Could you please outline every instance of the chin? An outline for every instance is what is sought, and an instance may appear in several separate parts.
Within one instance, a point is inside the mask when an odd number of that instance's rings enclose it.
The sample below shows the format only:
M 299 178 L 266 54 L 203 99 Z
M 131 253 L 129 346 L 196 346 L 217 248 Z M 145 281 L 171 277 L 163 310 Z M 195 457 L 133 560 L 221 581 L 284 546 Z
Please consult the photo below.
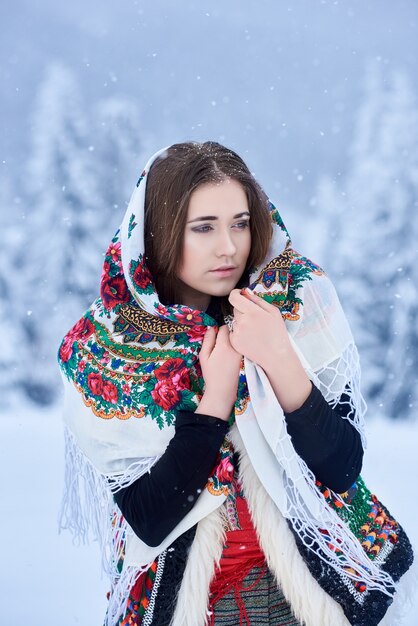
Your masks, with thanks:
M 215 289 L 216 288 L 212 289 L 208 292 L 208 295 L 214 296 L 221 297 L 229 296 L 230 292 L 236 287 L 236 283 L 234 282 L 230 282 L 232 283 L 220 285 L 219 288 Z

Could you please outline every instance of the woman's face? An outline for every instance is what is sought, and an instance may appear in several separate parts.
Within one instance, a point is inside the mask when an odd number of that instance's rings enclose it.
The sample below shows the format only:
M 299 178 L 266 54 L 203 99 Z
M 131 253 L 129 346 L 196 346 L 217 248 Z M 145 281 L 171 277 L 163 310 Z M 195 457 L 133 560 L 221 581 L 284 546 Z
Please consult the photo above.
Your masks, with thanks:
M 220 183 L 207 183 L 200 186 L 191 194 L 185 231 L 182 259 L 178 276 L 182 283 L 181 294 L 181 303 L 198 310 L 207 310 L 211 296 L 226 296 L 237 284 L 245 269 L 251 246 L 251 239 L 249 222 L 250 216 L 246 194 L 241 184 L 232 179 L 227 179 Z

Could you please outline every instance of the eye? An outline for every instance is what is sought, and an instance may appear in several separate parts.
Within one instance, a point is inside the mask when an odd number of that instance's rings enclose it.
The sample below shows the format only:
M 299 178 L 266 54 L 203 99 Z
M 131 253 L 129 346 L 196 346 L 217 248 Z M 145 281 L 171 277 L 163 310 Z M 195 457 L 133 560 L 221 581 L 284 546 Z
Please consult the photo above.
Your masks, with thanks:
M 244 220 L 246 221 L 237 222 L 234 226 L 238 227 L 238 229 L 244 229 L 248 227 L 249 227 L 249 220 Z
M 193 233 L 194 232 L 203 233 L 213 230 L 212 226 L 208 225 L 203 225 L 201 226 L 192 228 Z

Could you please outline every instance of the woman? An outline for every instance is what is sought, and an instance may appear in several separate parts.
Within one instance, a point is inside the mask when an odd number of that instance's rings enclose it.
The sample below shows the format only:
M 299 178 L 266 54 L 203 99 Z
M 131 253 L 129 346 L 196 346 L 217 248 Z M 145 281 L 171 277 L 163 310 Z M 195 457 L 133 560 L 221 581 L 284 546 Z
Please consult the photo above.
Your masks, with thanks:
M 295 625 L 380 624 L 395 592 L 395 583 L 412 563 L 412 552 L 405 533 L 359 478 L 362 460 L 362 422 L 364 406 L 358 387 L 359 375 L 356 347 L 332 286 L 320 268 L 294 251 L 280 216 L 238 155 L 217 143 L 180 143 L 152 156 L 139 180 L 122 223 L 105 256 L 100 297 L 61 342 L 59 357 L 66 384 L 67 468 L 67 496 L 62 525 L 86 535 L 89 521 L 102 544 L 112 588 L 105 624 L 197 626 L 208 624 Z M 84 512 L 78 499 L 76 477 L 83 477 Z

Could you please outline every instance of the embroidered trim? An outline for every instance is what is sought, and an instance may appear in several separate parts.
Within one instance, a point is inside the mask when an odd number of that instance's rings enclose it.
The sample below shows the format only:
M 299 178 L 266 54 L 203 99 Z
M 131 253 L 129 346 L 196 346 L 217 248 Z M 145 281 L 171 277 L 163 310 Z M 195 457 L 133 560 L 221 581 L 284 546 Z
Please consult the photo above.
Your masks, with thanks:
M 224 522 L 224 527 L 226 531 L 239 530 L 241 529 L 238 513 L 236 505 L 236 499 L 239 495 L 243 496 L 242 489 L 237 479 L 237 472 L 232 482 L 230 490 L 224 504 L 226 514 Z
M 279 255 L 271 260 L 263 269 L 255 281 L 256 284 L 262 284 L 266 290 L 270 288 L 272 284 L 277 283 L 281 285 L 284 291 L 286 289 L 288 278 L 288 274 L 292 260 L 296 253 L 290 247 L 286 247 L 286 249 Z
M 122 420 L 126 420 L 132 417 L 140 419 L 145 417 L 145 407 L 138 407 L 138 409 L 127 410 L 123 413 L 117 410 L 111 411 L 106 411 L 103 409 L 98 409 L 96 404 L 93 399 L 86 396 L 82 387 L 78 385 L 75 385 L 76 390 L 81 394 L 83 402 L 87 408 L 91 408 L 92 412 L 98 417 L 108 420 L 116 417 L 118 419 Z
M 217 496 L 222 495 L 228 495 L 230 487 L 235 471 L 234 450 L 228 434 L 222 444 L 218 456 L 211 474 L 206 485 L 206 489 L 213 495 Z
M 143 626 L 151 626 L 152 624 L 156 598 L 163 574 L 167 550 L 164 550 L 158 557 L 157 566 L 157 570 L 155 575 L 155 579 L 153 583 L 151 595 L 149 603 L 142 622 Z
M 172 358 L 173 356 L 177 356 L 181 353 L 182 347 L 163 350 L 159 348 L 149 348 L 127 345 L 127 343 L 134 341 L 134 337 L 129 336 L 127 340 L 124 336 L 124 343 L 119 343 L 112 337 L 110 332 L 107 327 L 96 321 L 94 322 L 95 330 L 95 335 L 96 341 L 102 348 L 106 349 L 109 353 L 119 357 L 133 361 L 152 362 L 159 360 L 163 361 L 168 358 Z M 155 338 L 158 341 L 160 337 L 153 335 L 143 343 L 153 342 Z M 170 336 L 163 343 L 167 343 L 170 338 L 175 340 L 176 336 Z M 122 332 L 121 328 L 116 328 L 117 332 Z M 141 336 L 136 334 L 135 337 Z
M 340 575 L 341 579 L 348 589 L 358 604 L 363 605 L 370 592 L 367 588 L 362 591 L 358 589 L 350 578 L 346 575 Z M 379 555 L 375 560 L 375 563 L 382 565 L 388 556 L 394 548 L 394 544 L 386 543 Z
M 186 332 L 191 328 L 185 325 L 175 323 L 165 319 L 157 317 L 137 307 L 132 306 L 128 304 L 122 304 L 119 309 L 119 316 L 121 317 L 141 331 L 151 333 L 157 335 L 171 335 Z
M 285 249 L 276 257 L 271 260 L 261 271 L 251 286 L 256 294 L 260 290 L 265 300 L 270 303 L 280 308 L 283 318 L 292 321 L 296 321 L 300 319 L 300 308 L 303 303 L 300 297 L 296 295 L 297 290 L 300 288 L 305 280 L 311 280 L 311 274 L 320 276 L 325 272 L 317 265 L 291 248 L 291 243 L 289 239 Z

